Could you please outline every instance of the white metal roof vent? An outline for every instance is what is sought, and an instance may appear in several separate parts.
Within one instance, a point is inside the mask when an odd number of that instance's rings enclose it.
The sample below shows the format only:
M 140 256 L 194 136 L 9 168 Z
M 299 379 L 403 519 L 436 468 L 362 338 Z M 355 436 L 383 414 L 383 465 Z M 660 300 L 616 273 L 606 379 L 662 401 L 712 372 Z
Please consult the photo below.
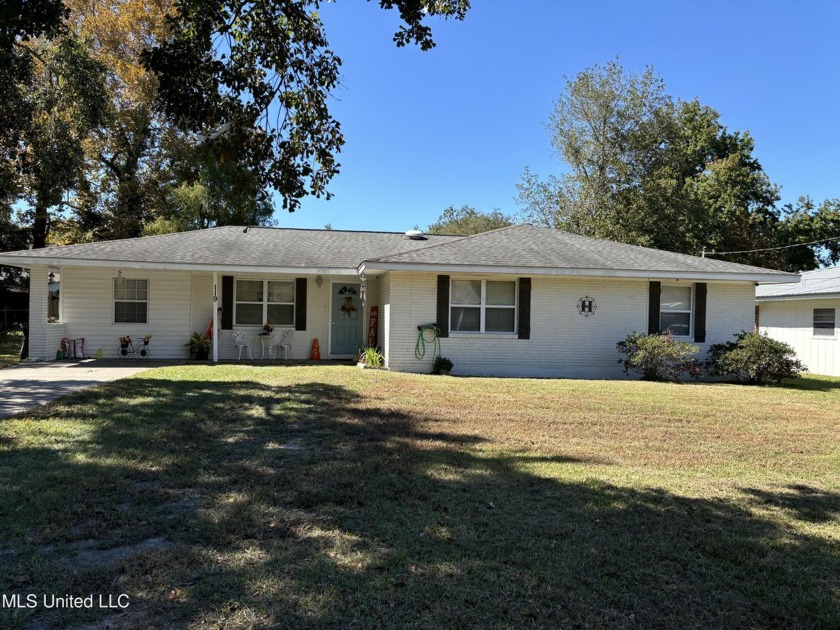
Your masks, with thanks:
M 424 240 L 426 238 L 421 230 L 413 229 L 405 232 L 405 236 L 406 236 L 411 240 Z

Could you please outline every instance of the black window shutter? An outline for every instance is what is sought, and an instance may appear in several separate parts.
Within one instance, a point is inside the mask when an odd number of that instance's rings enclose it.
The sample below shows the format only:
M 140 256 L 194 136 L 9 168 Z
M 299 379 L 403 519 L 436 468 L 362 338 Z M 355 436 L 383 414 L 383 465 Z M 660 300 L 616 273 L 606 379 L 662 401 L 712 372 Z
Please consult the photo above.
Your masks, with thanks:
M 436 324 L 439 330 L 439 337 L 448 337 L 449 329 L 449 307 L 450 277 L 447 275 L 438 275 L 437 282 L 437 317 Z
M 222 276 L 222 306 L 221 329 L 226 330 L 232 330 L 233 326 L 233 314 L 234 280 L 233 276 Z
M 307 323 L 306 321 L 307 311 L 307 278 L 296 278 L 295 297 L 295 330 L 300 331 L 305 331 Z
M 531 278 L 519 278 L 519 311 L 518 334 L 518 339 L 530 339 L 530 323 L 531 301 Z
M 658 281 L 651 281 L 649 284 L 649 311 L 648 334 L 660 333 L 660 309 L 661 283 Z
M 694 341 L 700 343 L 705 342 L 706 336 L 706 319 L 707 287 L 707 283 L 695 283 L 694 334 Z

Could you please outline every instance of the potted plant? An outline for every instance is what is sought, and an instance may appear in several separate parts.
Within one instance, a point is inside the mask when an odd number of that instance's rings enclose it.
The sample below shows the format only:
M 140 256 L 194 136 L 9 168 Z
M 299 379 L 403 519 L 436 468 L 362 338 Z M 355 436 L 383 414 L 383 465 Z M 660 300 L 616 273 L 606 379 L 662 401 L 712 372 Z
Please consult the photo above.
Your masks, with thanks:
M 211 345 L 211 338 L 205 334 L 194 332 L 191 336 L 188 342 L 184 345 L 189 348 L 190 356 L 191 359 L 200 360 L 207 360 L 209 357 L 209 353 Z
M 270 324 L 266 323 L 258 334 L 260 336 L 269 336 L 274 331 L 274 327 Z
M 451 370 L 453 367 L 453 362 L 445 357 L 438 356 L 435 360 L 433 365 L 432 372 L 433 374 L 442 375 L 449 375 Z
M 384 360 L 384 356 L 374 347 L 368 347 L 360 350 L 357 361 L 357 366 L 361 368 L 372 368 L 377 369 L 383 366 Z

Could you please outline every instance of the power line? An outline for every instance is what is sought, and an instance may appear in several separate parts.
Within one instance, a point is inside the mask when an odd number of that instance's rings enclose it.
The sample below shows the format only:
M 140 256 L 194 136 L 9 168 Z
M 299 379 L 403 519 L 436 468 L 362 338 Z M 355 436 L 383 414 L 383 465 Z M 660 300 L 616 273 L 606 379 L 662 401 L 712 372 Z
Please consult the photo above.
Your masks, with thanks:
M 704 257 L 706 254 L 713 255 L 723 255 L 736 254 L 751 253 L 787 249 L 797 247 L 826 243 L 831 241 L 840 240 L 840 236 L 838 236 L 816 241 L 773 247 L 759 249 L 722 252 L 715 252 L 717 251 L 707 252 L 704 247 L 703 253 Z

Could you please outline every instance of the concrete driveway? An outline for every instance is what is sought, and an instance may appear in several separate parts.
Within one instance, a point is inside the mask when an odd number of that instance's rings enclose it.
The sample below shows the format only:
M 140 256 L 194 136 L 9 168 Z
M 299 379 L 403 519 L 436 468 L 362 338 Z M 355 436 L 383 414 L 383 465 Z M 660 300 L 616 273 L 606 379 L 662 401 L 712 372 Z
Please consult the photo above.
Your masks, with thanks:
M 92 386 L 126 377 L 152 368 L 168 364 L 143 361 L 113 361 L 88 359 L 75 362 L 24 363 L 0 369 L 0 417 L 8 416 L 49 402 L 61 396 Z

